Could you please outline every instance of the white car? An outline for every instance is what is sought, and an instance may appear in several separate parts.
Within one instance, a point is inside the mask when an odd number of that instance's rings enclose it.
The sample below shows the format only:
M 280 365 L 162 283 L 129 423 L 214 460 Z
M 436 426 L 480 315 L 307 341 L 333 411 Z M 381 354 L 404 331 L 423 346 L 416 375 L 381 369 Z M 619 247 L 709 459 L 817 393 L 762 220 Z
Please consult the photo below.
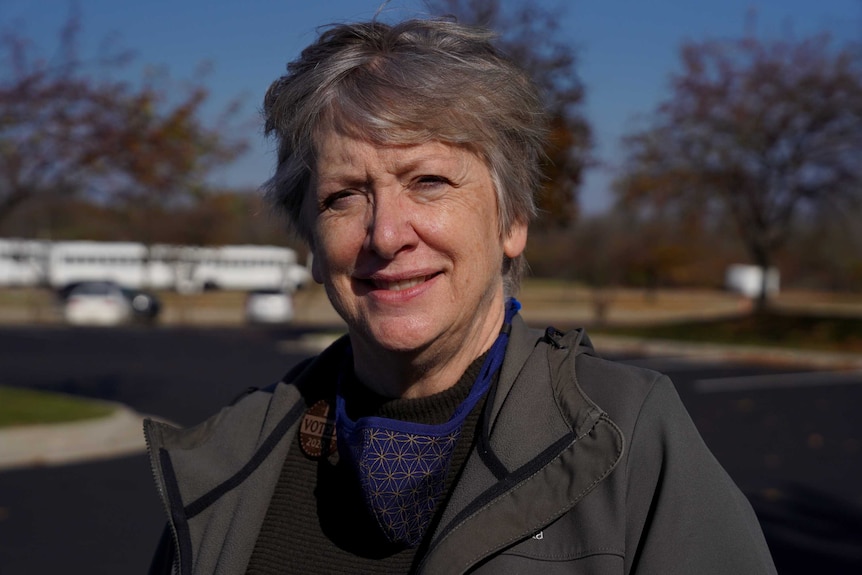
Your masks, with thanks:
M 75 284 L 59 292 L 59 296 L 62 303 L 64 316 L 68 324 L 76 325 L 90 325 L 109 326 L 135 322 L 151 324 L 155 322 L 161 309 L 161 303 L 157 297 L 147 292 L 123 287 L 111 281 L 88 282 Z
M 294 316 L 294 307 L 291 295 L 283 291 L 277 290 L 256 290 L 248 293 L 245 306 L 245 318 L 248 323 L 264 323 L 269 324 L 290 322 Z
M 69 290 L 64 299 L 63 310 L 66 322 L 73 325 L 87 325 L 110 326 L 126 323 L 132 318 L 133 310 L 130 302 L 119 286 L 110 282 L 83 282 Z

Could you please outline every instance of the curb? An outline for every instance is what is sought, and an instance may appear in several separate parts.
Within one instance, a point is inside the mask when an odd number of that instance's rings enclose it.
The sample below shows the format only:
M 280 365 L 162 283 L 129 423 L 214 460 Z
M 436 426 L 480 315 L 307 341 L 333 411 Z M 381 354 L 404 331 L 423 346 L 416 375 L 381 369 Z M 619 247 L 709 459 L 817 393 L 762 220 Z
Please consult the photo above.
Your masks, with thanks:
M 122 405 L 116 404 L 116 409 L 111 415 L 96 419 L 67 423 L 44 425 L 20 426 L 0 430 L 0 471 L 39 466 L 53 466 L 130 455 L 145 452 L 146 448 L 143 432 L 143 416 Z
M 673 340 L 649 339 L 598 334 L 594 335 L 588 332 L 590 338 L 598 352 L 628 353 L 651 356 L 660 356 L 695 359 L 699 361 L 720 361 L 731 360 L 758 364 L 792 366 L 828 370 L 846 370 L 862 368 L 862 354 L 805 350 L 759 346 L 738 346 L 707 343 L 692 343 Z

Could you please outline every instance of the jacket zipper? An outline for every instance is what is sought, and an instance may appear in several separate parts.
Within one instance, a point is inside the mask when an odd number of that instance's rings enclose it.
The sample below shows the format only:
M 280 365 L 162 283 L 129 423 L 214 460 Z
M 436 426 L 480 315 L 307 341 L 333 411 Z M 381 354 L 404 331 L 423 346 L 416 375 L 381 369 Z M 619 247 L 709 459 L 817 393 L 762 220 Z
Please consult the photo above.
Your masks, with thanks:
M 181 571 L 180 567 L 182 559 L 180 556 L 179 538 L 172 517 L 169 501 L 164 491 L 162 479 L 154 463 L 154 456 L 152 449 L 150 435 L 150 426 L 153 422 L 147 422 L 144 426 L 144 433 L 146 446 L 149 459 L 151 472 L 163 506 L 163 510 L 167 518 L 167 523 L 170 529 L 175 557 L 173 562 L 172 571 L 174 575 L 180 575 Z

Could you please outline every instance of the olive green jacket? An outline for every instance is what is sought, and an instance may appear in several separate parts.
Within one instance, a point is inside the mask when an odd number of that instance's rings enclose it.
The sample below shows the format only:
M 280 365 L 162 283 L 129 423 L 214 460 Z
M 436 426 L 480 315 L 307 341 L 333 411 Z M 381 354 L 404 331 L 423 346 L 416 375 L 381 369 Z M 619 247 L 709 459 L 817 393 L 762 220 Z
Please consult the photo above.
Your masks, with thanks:
M 776 572 L 751 505 L 707 449 L 666 375 L 597 358 L 582 330 L 564 334 L 530 329 L 516 316 L 498 385 L 489 397 L 477 442 L 446 506 L 416 573 L 438 575 L 469 573 L 478 574 L 767 574 Z M 169 518 L 170 532 L 155 559 L 151 573 L 210 574 L 244 574 L 287 451 L 296 444 L 295 436 L 306 405 L 299 390 L 310 382 L 331 381 L 342 343 L 338 342 L 314 359 L 302 364 L 272 389 L 253 392 L 196 428 L 181 430 L 149 420 L 145 426 L 153 472 Z

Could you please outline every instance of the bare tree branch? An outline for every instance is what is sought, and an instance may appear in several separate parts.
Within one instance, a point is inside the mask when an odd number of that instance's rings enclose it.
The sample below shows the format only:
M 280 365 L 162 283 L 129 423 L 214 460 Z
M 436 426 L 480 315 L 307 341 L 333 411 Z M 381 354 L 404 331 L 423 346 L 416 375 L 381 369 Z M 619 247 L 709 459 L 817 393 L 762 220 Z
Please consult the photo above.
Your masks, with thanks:
M 773 265 L 778 251 L 785 244 L 800 211 L 826 203 L 850 203 L 862 197 L 862 79 L 862 58 L 852 48 L 835 49 L 827 35 L 798 40 L 764 42 L 749 36 L 737 40 L 688 43 L 681 48 L 682 71 L 673 76 L 671 95 L 658 106 L 653 124 L 627 138 L 628 166 L 616 186 L 620 204 L 661 206 L 670 209 L 700 204 L 705 206 L 718 199 L 726 214 L 733 219 L 754 263 L 765 268 Z

